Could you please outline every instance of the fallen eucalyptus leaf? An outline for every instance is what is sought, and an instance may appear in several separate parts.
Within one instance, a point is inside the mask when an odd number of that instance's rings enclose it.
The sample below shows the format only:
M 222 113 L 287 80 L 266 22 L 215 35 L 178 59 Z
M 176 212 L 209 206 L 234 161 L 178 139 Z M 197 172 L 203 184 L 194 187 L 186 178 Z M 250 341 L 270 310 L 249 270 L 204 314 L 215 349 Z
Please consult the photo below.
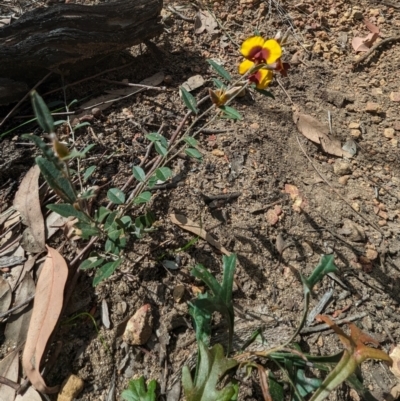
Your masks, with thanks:
M 40 373 L 41 363 L 46 349 L 47 343 L 57 323 L 62 309 L 64 297 L 64 290 L 68 275 L 68 267 L 63 257 L 54 249 L 47 246 L 48 254 L 37 283 L 36 293 L 30 325 L 22 359 L 22 363 L 25 373 L 32 384 L 38 391 L 45 393 L 54 393 L 58 391 L 58 386 L 54 387 L 48 387 Z
M 23 224 L 30 228 L 34 243 L 36 252 L 42 252 L 45 248 L 45 236 L 44 221 L 41 209 L 39 194 L 39 186 L 38 181 L 40 174 L 40 168 L 36 165 L 30 169 L 23 179 L 15 196 L 13 204 L 14 208 L 20 213 Z

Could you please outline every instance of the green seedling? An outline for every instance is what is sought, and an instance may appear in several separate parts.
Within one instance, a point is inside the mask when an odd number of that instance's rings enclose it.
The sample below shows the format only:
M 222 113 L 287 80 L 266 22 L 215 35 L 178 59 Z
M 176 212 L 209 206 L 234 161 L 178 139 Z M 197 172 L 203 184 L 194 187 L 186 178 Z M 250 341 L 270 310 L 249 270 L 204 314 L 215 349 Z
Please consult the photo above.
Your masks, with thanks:
M 146 389 L 146 385 L 143 375 L 141 378 L 130 380 L 127 390 L 126 388 L 121 394 L 122 398 L 127 401 L 156 401 L 156 390 L 157 384 L 156 380 L 151 380 L 148 384 Z

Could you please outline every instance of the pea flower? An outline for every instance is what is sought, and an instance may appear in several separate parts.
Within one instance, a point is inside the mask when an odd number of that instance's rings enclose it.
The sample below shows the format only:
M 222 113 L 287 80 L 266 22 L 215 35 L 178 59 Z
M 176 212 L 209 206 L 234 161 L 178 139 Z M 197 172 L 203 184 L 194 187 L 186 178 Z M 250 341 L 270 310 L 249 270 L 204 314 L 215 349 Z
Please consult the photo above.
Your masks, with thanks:
M 281 68 L 277 71 L 282 71 L 283 63 L 279 63 L 282 53 L 282 49 L 277 40 L 273 39 L 265 40 L 260 36 L 253 36 L 244 41 L 240 50 L 245 59 L 239 66 L 239 74 L 244 75 L 255 66 L 261 64 L 272 65 L 277 62 L 275 68 L 273 65 L 271 69 L 261 68 L 249 75 L 249 81 L 255 83 L 258 89 L 264 89 L 269 85 L 273 77 L 272 69 Z

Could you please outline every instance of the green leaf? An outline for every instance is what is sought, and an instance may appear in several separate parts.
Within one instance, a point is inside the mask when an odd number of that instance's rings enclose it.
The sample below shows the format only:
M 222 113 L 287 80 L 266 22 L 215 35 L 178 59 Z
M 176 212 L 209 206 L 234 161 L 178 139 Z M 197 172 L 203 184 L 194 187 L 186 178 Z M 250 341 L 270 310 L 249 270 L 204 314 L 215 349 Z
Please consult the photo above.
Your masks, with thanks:
M 209 345 L 209 341 L 211 334 L 211 330 L 212 314 L 209 310 L 204 308 L 200 308 L 194 303 L 188 302 L 189 306 L 189 313 L 192 317 L 194 324 L 196 336 L 196 341 L 201 341 L 207 346 Z M 209 298 L 209 293 L 199 294 L 197 299 L 204 299 Z
M 21 138 L 34 142 L 37 147 L 42 151 L 44 157 L 48 160 L 54 163 L 54 164 L 58 169 L 62 170 L 64 165 L 58 158 L 55 154 L 52 148 L 45 143 L 43 141 L 40 137 L 34 135 L 26 134 L 22 134 Z
M 31 93 L 31 100 L 33 109 L 39 125 L 45 132 L 50 134 L 54 132 L 54 120 L 46 104 L 40 95 L 34 90 Z
M 144 182 L 146 178 L 146 175 L 144 171 L 141 167 L 137 166 L 133 166 L 132 170 L 133 174 L 134 177 L 140 182 Z
M 95 217 L 97 222 L 102 223 L 107 216 L 111 213 L 111 211 L 105 207 L 101 206 L 97 212 L 96 213 Z
M 132 224 L 132 220 L 130 216 L 124 216 L 119 219 L 117 218 L 115 221 L 116 224 L 120 227 L 125 230 L 131 226 Z
M 84 173 L 83 177 L 83 181 L 86 182 L 93 173 L 95 171 L 96 167 L 97 166 L 91 166 L 87 168 Z
M 92 224 L 82 223 L 76 223 L 75 226 L 77 228 L 80 230 L 81 230 L 81 238 L 85 240 L 91 237 L 100 235 L 101 233 L 99 229 L 93 225 Z
M 124 203 L 125 201 L 125 193 L 118 188 L 112 188 L 108 190 L 107 195 L 108 199 L 115 204 L 119 205 Z
M 269 91 L 267 91 L 263 89 L 261 89 L 255 88 L 255 89 L 258 93 L 262 94 L 267 97 L 269 97 L 273 99 L 275 99 L 274 95 Z
M 71 204 L 49 204 L 51 205 L 47 205 L 47 208 L 57 213 L 63 217 L 74 217 L 78 218 L 79 221 L 82 222 L 90 223 L 90 218 L 84 213 L 75 209 Z
M 223 84 L 219 79 L 213 78 L 212 79 L 214 83 L 218 90 L 219 89 L 226 89 L 226 85 Z
M 196 147 L 198 145 L 198 141 L 194 138 L 189 136 L 185 136 L 187 137 L 184 137 L 184 141 L 189 145 L 193 147 Z
M 190 157 L 194 158 L 198 160 L 201 160 L 203 156 L 202 155 L 197 149 L 193 148 L 187 148 L 186 150 L 185 148 L 185 153 Z
M 156 394 L 155 392 L 157 384 L 156 380 L 152 380 L 148 383 L 147 390 L 143 376 L 137 379 L 130 380 L 128 388 L 121 393 L 122 398 L 127 401 L 156 401 Z
M 192 302 L 195 307 L 204 310 L 204 315 L 207 312 L 211 314 L 215 311 L 220 312 L 227 322 L 228 328 L 228 349 L 227 353 L 229 353 L 232 347 L 234 327 L 234 312 L 232 298 L 233 284 L 233 280 L 236 264 L 236 255 L 232 254 L 233 255 L 223 257 L 223 271 L 222 284 L 220 285 L 213 275 L 203 266 L 199 264 L 192 269 L 192 275 L 201 280 L 206 284 L 211 291 L 213 296 L 198 298 Z
M 223 78 L 229 82 L 231 82 L 231 77 L 229 73 L 219 64 L 214 61 L 215 60 L 208 59 L 207 61 L 216 72 Z
M 270 394 L 273 401 L 284 401 L 284 391 L 282 385 L 276 381 L 274 377 L 270 374 L 268 379 L 269 391 Z
M 294 382 L 299 393 L 302 397 L 306 397 L 309 393 L 310 394 L 320 387 L 322 383 L 322 380 L 317 378 L 309 378 L 305 376 L 305 373 L 304 369 L 297 369 L 296 373 L 296 377 Z
M 155 142 L 160 142 L 163 147 L 168 148 L 168 142 L 165 137 L 157 133 L 149 133 L 151 134 L 147 134 L 146 137 L 148 139 L 152 142 L 157 143 Z
M 323 277 L 329 273 L 334 273 L 338 274 L 339 272 L 338 268 L 334 265 L 334 255 L 322 255 L 318 264 L 308 279 L 302 277 L 303 284 L 307 287 L 310 292 L 316 284 L 323 279 Z
M 197 102 L 193 95 L 189 92 L 182 86 L 178 89 L 180 89 L 180 93 L 183 101 L 187 108 L 195 114 L 197 114 L 199 110 L 197 108 Z
M 139 196 L 134 199 L 134 204 L 139 204 L 146 203 L 150 200 L 152 195 L 151 192 L 147 191 L 144 192 L 139 195 Z
M 86 155 L 92 148 L 96 146 L 95 144 L 91 144 L 87 145 L 80 153 L 83 155 Z
M 79 267 L 79 269 L 84 270 L 85 270 L 96 267 L 100 265 L 104 262 L 104 258 L 97 258 L 95 255 L 94 257 L 90 257 L 82 262 Z
M 227 118 L 235 120 L 242 120 L 243 117 L 241 115 L 237 110 L 231 107 L 226 105 L 223 105 L 219 107 L 225 114 L 226 118 Z
M 88 122 L 82 122 L 84 123 L 80 123 L 73 127 L 73 130 L 74 132 L 81 128 L 86 127 L 84 126 L 88 126 L 92 125 Z
M 105 222 L 104 227 L 104 228 L 106 231 L 110 229 L 114 223 L 115 219 L 116 219 L 117 213 L 118 212 L 114 211 L 109 214 Z
M 225 358 L 223 348 L 220 344 L 214 345 L 209 351 L 201 341 L 198 343 L 199 349 L 199 362 L 196 369 L 195 382 L 192 378 L 188 367 L 184 366 L 182 370 L 182 382 L 186 399 L 188 401 L 227 401 L 234 400 L 237 392 L 234 385 L 230 383 L 220 390 L 216 389 L 220 379 L 227 371 L 237 366 L 238 364 L 237 360 Z
M 40 156 L 35 159 L 36 163 L 39 167 L 43 176 L 48 184 L 61 199 L 68 203 L 73 204 L 77 199 L 76 194 L 72 185 L 71 181 L 59 170 L 55 164 L 48 160 Z
M 96 196 L 96 190 L 93 188 L 88 188 L 87 190 L 80 194 L 79 198 L 82 199 L 90 199 Z
M 168 180 L 168 179 L 172 177 L 172 170 L 167 167 L 161 167 L 155 170 L 155 174 L 158 179 L 159 180 L 164 182 Z
M 154 187 L 157 183 L 158 179 L 157 179 L 156 175 L 152 175 L 148 181 L 147 186 L 148 184 L 148 188 L 150 188 L 150 189 Z
M 163 146 L 160 142 L 156 142 L 154 143 L 155 149 L 161 156 L 165 157 L 167 154 L 167 148 Z
M 117 230 L 112 230 L 108 231 L 107 236 L 112 240 L 110 241 L 116 242 L 123 233 L 124 232 L 123 229 L 115 229 Z
M 96 274 L 93 280 L 93 286 L 95 286 L 101 282 L 102 281 L 111 276 L 114 272 L 120 265 L 122 263 L 123 259 L 118 259 L 118 260 L 111 262 L 107 263 L 97 270 Z

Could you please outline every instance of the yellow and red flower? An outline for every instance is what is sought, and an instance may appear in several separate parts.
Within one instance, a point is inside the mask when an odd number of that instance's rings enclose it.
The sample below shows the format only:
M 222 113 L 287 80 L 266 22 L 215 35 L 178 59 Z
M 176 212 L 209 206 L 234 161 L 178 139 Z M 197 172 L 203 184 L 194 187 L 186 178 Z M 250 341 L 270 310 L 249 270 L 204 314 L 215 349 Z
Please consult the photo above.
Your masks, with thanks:
M 265 40 L 259 36 L 253 36 L 243 42 L 240 52 L 246 58 L 239 66 L 239 73 L 243 75 L 249 72 L 254 66 L 262 64 L 271 65 L 272 68 L 261 68 L 254 72 L 251 72 L 249 76 L 249 81 L 255 83 L 258 89 L 264 89 L 271 83 L 273 76 L 272 69 L 286 73 L 283 64 L 280 60 L 282 53 L 282 49 L 277 40 L 273 39 Z M 276 66 L 272 66 L 275 62 Z

